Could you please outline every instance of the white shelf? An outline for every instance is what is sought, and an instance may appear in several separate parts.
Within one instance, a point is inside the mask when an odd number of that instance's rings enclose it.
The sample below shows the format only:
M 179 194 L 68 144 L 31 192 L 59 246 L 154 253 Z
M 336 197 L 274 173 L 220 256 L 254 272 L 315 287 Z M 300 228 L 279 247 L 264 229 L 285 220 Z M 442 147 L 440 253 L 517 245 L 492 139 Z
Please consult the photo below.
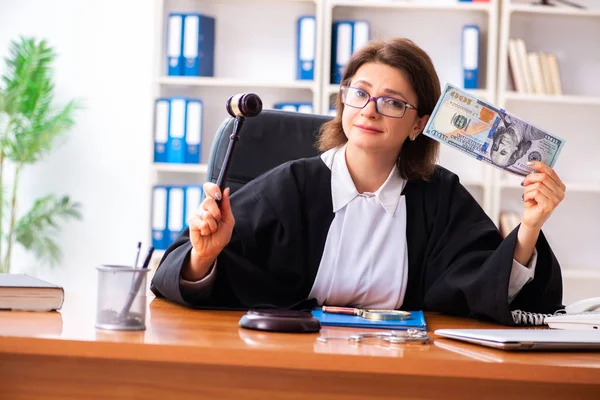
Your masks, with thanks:
M 579 9 L 565 6 L 548 6 L 521 4 L 512 4 L 510 7 L 510 12 L 515 13 L 524 13 L 544 15 L 575 16 L 573 17 L 600 17 L 600 10 Z
M 564 182 L 567 189 L 567 193 L 573 192 L 594 193 L 600 193 L 600 181 L 596 184 L 591 183 L 571 182 Z M 524 179 L 521 177 L 517 177 L 509 176 L 511 177 L 506 177 L 499 182 L 499 187 L 505 189 L 522 189 L 520 182 Z
M 449 10 L 468 11 L 489 12 L 491 9 L 491 3 L 465 3 L 461 2 L 451 3 L 445 3 L 433 1 L 418 1 L 398 0 L 394 1 L 390 0 L 331 0 L 331 6 L 348 7 L 373 8 L 396 9 L 440 10 Z
M 190 86 L 213 87 L 250 87 L 296 89 L 317 90 L 316 84 L 312 81 L 259 81 L 239 79 L 207 77 L 187 77 L 165 76 L 158 79 L 158 84 L 165 86 Z
M 207 173 L 207 164 L 189 164 L 167 163 L 153 163 L 153 169 L 157 172 L 163 172 L 186 173 Z
M 562 274 L 564 278 L 579 279 L 587 279 L 600 280 L 600 268 L 594 268 L 596 269 L 588 268 L 568 268 L 568 267 L 561 270 Z
M 486 185 L 486 183 L 482 180 L 465 179 L 461 179 L 461 181 L 460 181 L 463 186 L 470 187 L 480 187 L 484 188 Z
M 340 85 L 338 84 L 330 84 L 327 89 L 329 94 L 331 95 L 333 94 L 337 94 L 340 89 Z
M 584 105 L 600 106 L 600 97 L 592 96 L 561 95 L 538 94 L 522 93 L 511 91 L 507 91 L 505 94 L 505 100 L 510 101 L 536 102 L 561 104 Z

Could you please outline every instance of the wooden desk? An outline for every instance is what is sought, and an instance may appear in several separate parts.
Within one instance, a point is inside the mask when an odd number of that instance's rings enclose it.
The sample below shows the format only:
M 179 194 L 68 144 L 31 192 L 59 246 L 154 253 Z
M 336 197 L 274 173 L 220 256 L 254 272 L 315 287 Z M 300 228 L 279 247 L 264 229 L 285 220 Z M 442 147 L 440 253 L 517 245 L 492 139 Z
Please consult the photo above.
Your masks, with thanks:
M 351 345 L 343 340 L 324 344 L 316 342 L 317 334 L 276 334 L 240 329 L 237 324 L 242 313 L 189 310 L 159 299 L 150 299 L 146 332 L 115 332 L 94 329 L 94 304 L 68 295 L 61 313 L 29 313 L 0 311 L 0 399 L 178 399 L 355 399 L 440 398 L 449 399 L 480 398 L 486 399 L 507 398 L 600 398 L 600 353 L 510 353 L 433 337 L 432 344 L 387 346 L 374 344 Z M 446 327 L 490 327 L 477 321 L 427 314 L 428 330 Z M 323 328 L 323 334 L 334 335 L 357 331 L 339 328 Z

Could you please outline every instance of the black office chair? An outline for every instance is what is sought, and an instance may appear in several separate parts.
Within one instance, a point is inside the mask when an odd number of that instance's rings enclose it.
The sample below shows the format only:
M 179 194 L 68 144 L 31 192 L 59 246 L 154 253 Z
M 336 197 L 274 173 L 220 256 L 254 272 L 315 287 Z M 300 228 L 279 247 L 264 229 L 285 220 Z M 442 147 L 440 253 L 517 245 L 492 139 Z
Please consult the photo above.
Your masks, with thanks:
M 332 118 L 330 116 L 307 114 L 276 110 L 263 110 L 258 116 L 246 118 L 239 135 L 239 140 L 236 144 L 227 177 L 226 187 L 230 187 L 232 194 L 241 187 L 258 176 L 271 169 L 288 161 L 317 155 L 318 151 L 315 145 L 317 134 L 321 125 Z M 229 117 L 222 123 L 217 132 L 214 139 L 208 164 L 207 175 L 207 181 L 216 182 L 220 172 L 233 129 L 234 118 Z

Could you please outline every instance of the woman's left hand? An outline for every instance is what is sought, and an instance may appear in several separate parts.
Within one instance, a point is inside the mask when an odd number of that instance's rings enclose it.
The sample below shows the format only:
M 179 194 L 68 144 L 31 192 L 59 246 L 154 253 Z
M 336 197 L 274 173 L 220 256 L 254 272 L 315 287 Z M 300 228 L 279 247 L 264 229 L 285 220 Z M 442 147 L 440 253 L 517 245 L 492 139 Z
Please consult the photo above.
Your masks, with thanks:
M 522 224 L 535 229 L 541 229 L 542 226 L 565 196 L 566 187 L 553 169 L 541 162 L 534 162 L 530 167 L 538 172 L 527 175 L 521 185 L 525 187 L 523 198 L 524 202 L 524 211 Z

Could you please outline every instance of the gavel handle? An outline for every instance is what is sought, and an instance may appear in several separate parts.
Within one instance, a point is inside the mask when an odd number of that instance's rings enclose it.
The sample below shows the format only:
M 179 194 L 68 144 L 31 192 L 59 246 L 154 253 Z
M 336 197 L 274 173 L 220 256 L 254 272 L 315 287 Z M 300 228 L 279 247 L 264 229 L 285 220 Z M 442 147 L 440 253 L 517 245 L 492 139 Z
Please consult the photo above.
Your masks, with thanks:
M 226 185 L 227 176 L 232 157 L 236 142 L 239 140 L 239 131 L 240 131 L 245 119 L 242 117 L 236 117 L 234 121 L 233 133 L 230 135 L 230 139 L 223 163 L 216 183 L 219 186 L 222 196 Z M 217 205 L 220 207 L 221 200 L 217 200 Z

